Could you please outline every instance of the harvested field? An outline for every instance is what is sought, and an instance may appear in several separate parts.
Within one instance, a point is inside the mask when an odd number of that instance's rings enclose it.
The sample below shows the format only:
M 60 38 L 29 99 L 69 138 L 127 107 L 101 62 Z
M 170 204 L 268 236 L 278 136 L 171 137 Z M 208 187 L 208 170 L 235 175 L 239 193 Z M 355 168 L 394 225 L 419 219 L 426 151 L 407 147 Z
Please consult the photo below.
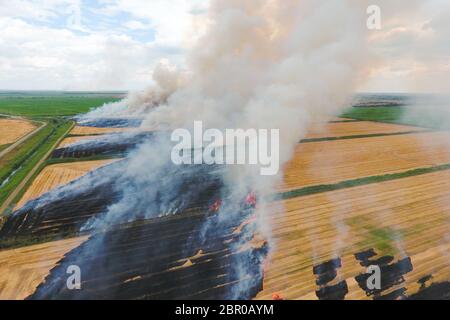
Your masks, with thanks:
M 70 134 L 75 135 L 95 135 L 111 133 L 125 132 L 128 131 L 135 130 L 137 129 L 131 128 L 112 128 L 114 127 L 108 128 L 90 127 L 86 126 L 75 126 L 71 132 L 70 133 Z
M 419 282 L 428 279 L 426 284 L 450 281 L 450 239 L 448 235 L 450 221 L 448 213 L 450 209 L 450 170 L 430 174 L 296 198 L 273 204 L 269 220 L 272 227 L 272 234 L 276 245 L 266 265 L 263 291 L 258 294 L 258 299 L 270 299 L 274 293 L 279 293 L 284 299 L 317 299 L 316 289 L 335 297 L 338 293 L 349 299 L 368 299 L 366 293 L 354 278 L 366 272 L 361 256 L 372 259 L 373 263 L 396 273 L 392 278 L 398 280 L 397 284 L 372 297 L 382 298 L 386 293 L 391 298 L 402 293 L 410 296 L 425 288 Z M 313 267 L 340 257 L 339 261 L 321 267 L 329 271 L 321 276 L 313 274 Z M 281 212 L 280 205 L 285 207 L 285 213 Z M 382 280 L 390 277 L 382 273 Z M 362 252 L 370 249 L 374 251 L 363 254 Z M 359 253 L 359 259 L 354 255 Z
M 36 198 L 49 191 L 55 188 L 69 183 L 75 180 L 89 172 L 103 166 L 111 163 L 116 160 L 99 160 L 97 161 L 92 161 L 76 162 L 56 164 L 45 167 L 42 171 L 36 178 L 26 192 L 17 205 L 15 210 L 19 209 L 29 201 Z
M 52 154 L 52 158 L 83 158 L 95 156 L 101 156 L 124 157 L 128 152 L 141 143 L 148 141 L 155 136 L 155 132 L 143 131 L 133 131 L 135 132 L 107 134 L 95 136 L 95 139 L 91 138 L 78 140 L 80 143 L 74 145 L 70 145 L 56 149 Z
M 355 139 L 318 142 L 299 144 L 292 159 L 285 168 L 284 185 L 279 190 L 286 191 L 307 186 L 334 183 L 345 180 L 405 171 L 416 168 L 433 166 L 441 164 L 450 163 L 450 132 L 424 132 L 424 133 Z
M 58 147 L 59 148 L 67 147 L 68 146 L 75 143 L 79 142 L 83 140 L 88 140 L 97 138 L 99 137 L 94 135 L 92 136 L 80 136 L 68 137 L 63 140 Z
M 363 121 L 354 121 L 350 122 L 333 122 L 322 125 L 318 124 L 314 125 L 308 132 L 306 139 L 315 139 L 331 137 L 339 137 L 360 135 L 385 134 L 416 131 L 421 131 L 426 130 L 421 128 L 401 125 Z M 333 121 L 350 121 L 350 119 L 341 119 Z
M 236 291 L 239 298 L 248 299 L 255 295 L 261 288 L 262 277 L 260 264 L 267 251 L 266 241 L 254 241 L 246 246 L 241 244 L 242 239 L 253 236 L 252 228 L 239 228 L 240 224 L 253 212 L 235 213 L 236 217 L 226 223 L 214 215 L 206 215 L 202 213 L 180 215 L 136 223 L 128 227 L 124 226 L 106 233 L 96 235 L 79 247 L 66 255 L 57 268 L 53 269 L 46 281 L 39 286 L 31 298 L 36 299 L 184 299 L 192 300 L 203 299 L 213 300 L 229 298 Z M 84 290 L 68 290 L 64 280 L 64 275 L 68 265 L 79 265 L 83 272 L 81 285 Z M 242 277 L 237 262 L 241 259 L 248 259 L 248 276 Z M 240 293 L 237 289 L 241 285 L 248 286 L 249 292 Z M 209 224 L 209 229 L 201 228 Z
M 78 188 L 70 184 L 29 202 L 7 218 L 0 230 L 0 246 L 8 247 L 15 244 L 19 239 L 61 237 L 74 234 L 91 218 L 103 212 L 112 204 L 121 199 L 120 186 L 116 185 L 127 165 L 127 160 L 121 160 L 93 171 L 77 180 Z M 173 194 L 173 198 L 168 199 L 155 197 L 155 204 L 150 207 L 136 207 L 134 214 L 138 219 L 145 215 L 156 216 L 161 214 L 160 208 L 177 207 L 179 211 L 185 212 L 195 210 L 207 209 L 219 196 L 223 184 L 220 174 L 222 168 L 218 166 L 178 166 L 168 163 L 165 172 L 167 185 L 161 184 L 159 178 L 155 183 L 161 192 L 166 192 L 172 185 L 167 181 L 177 181 L 180 185 L 180 190 L 193 190 L 188 198 L 183 197 L 187 192 Z
M 82 244 L 88 237 L 79 237 L 70 239 L 52 242 L 9 250 L 0 251 L 0 300 L 17 300 L 24 299 L 33 293 L 38 285 L 39 285 L 56 265 L 59 260 L 68 252 Z
M 37 127 L 28 121 L 24 120 L 12 119 L 4 119 L 0 118 L 0 145 L 13 143 L 19 139 L 32 131 Z

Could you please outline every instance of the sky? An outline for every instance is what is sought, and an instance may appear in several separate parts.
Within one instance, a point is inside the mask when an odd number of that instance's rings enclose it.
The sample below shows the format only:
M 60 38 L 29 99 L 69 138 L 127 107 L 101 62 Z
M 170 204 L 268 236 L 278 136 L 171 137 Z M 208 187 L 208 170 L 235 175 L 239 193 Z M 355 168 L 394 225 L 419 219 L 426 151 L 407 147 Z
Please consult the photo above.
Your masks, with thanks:
M 0 90 L 140 90 L 151 84 L 152 70 L 159 61 L 165 60 L 184 68 L 186 53 L 204 29 L 203 19 L 208 7 L 209 0 L 0 0 Z M 450 88 L 450 24 L 448 20 L 450 13 L 450 0 L 373 0 L 381 9 L 382 29 L 370 31 L 371 72 L 366 82 L 360 85 L 358 91 L 377 92 L 448 92 Z

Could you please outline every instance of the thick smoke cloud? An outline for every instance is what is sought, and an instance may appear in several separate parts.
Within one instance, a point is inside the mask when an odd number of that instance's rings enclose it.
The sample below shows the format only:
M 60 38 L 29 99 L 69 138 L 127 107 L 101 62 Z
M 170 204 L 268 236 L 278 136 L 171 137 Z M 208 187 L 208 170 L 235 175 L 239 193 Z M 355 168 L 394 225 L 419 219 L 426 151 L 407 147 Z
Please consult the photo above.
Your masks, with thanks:
M 212 2 L 208 16 L 208 30 L 189 54 L 188 72 L 180 72 L 166 64 L 159 66 L 154 73 L 155 85 L 142 93 L 132 94 L 121 103 L 105 106 L 92 112 L 86 116 L 144 116 L 143 128 L 157 128 L 163 125 L 173 128 L 192 128 L 193 120 L 202 120 L 206 128 L 247 128 L 280 129 L 281 166 L 289 160 L 298 141 L 303 137 L 308 126 L 312 121 L 323 120 L 338 114 L 346 105 L 356 86 L 367 74 L 365 67 L 368 57 L 367 45 L 366 10 L 367 6 L 364 2 L 333 0 L 324 2 L 310 1 L 287 1 L 261 0 L 249 2 L 216 0 Z M 156 154 L 167 160 L 172 145 L 166 141 L 159 145 L 154 141 L 140 147 L 132 156 L 132 164 L 124 175 L 129 175 L 135 186 L 122 190 L 124 203 L 116 204 L 113 216 L 127 214 L 132 199 L 140 198 L 139 203 L 155 200 L 150 197 L 138 197 L 139 191 L 145 192 L 147 183 L 155 179 L 146 180 L 147 175 L 141 173 L 150 171 L 153 176 L 160 169 L 151 165 L 160 163 L 154 159 Z M 260 177 L 254 167 L 229 167 L 224 178 L 225 182 L 245 194 L 246 190 L 254 190 L 263 196 L 272 193 L 276 184 L 280 182 L 281 174 L 276 177 Z
M 342 0 L 315 1 L 311 0 L 258 0 L 252 1 L 230 0 L 213 0 L 210 7 L 206 32 L 189 54 L 187 71 L 180 71 L 166 63 L 160 64 L 153 73 L 154 85 L 143 92 L 131 94 L 121 102 L 104 106 L 85 115 L 82 119 L 117 117 L 139 117 L 144 119 L 141 129 L 192 128 L 195 119 L 203 121 L 204 128 L 231 129 L 280 129 L 280 168 L 290 159 L 297 144 L 304 136 L 312 121 L 324 121 L 340 113 L 348 104 L 357 84 L 366 78 L 367 49 L 366 4 L 360 1 Z M 243 199 L 251 190 L 259 196 L 255 225 L 248 240 L 265 238 L 271 247 L 275 246 L 270 237 L 270 226 L 265 218 L 265 203 L 275 191 L 275 186 L 281 182 L 282 172 L 276 176 L 261 176 L 256 166 L 236 166 L 218 167 L 199 166 L 177 167 L 169 161 L 173 145 L 168 139 L 166 131 L 139 145 L 116 170 L 113 177 L 115 193 L 120 194 L 120 200 L 110 205 L 104 214 L 93 218 L 86 223 L 82 230 L 106 228 L 114 224 L 170 214 L 177 214 L 204 198 L 226 197 L 227 205 L 219 213 L 219 222 L 236 217 L 231 211 L 238 212 Z M 249 261 L 239 260 L 233 266 L 243 279 L 249 276 Z M 235 288 L 231 298 L 243 297 L 247 288 Z M 219 226 L 206 224 L 204 234 L 210 234 Z M 98 175 L 108 175 L 107 169 L 90 176 L 102 180 Z M 78 187 L 76 182 L 70 188 Z

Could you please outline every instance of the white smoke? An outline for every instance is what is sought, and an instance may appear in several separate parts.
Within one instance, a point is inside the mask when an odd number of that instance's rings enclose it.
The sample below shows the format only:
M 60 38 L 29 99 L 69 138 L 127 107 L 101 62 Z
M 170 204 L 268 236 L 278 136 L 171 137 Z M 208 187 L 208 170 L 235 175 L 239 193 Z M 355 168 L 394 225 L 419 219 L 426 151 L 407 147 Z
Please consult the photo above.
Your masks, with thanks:
M 108 118 L 119 117 L 123 118 L 138 117 L 148 114 L 156 107 L 167 102 L 167 98 L 179 88 L 185 81 L 187 75 L 176 68 L 167 61 L 163 59 L 155 68 L 153 72 L 153 78 L 154 84 L 145 90 L 130 93 L 126 98 L 120 101 L 106 104 L 99 108 L 93 109 L 88 113 L 80 117 L 79 121 L 90 120 L 97 118 Z
M 120 103 L 95 110 L 88 115 L 104 116 L 111 113 L 123 116 L 146 115 L 142 127 L 154 128 L 166 123 L 172 128 L 192 128 L 194 120 L 202 120 L 205 128 L 247 128 L 280 130 L 280 167 L 289 160 L 297 143 L 303 138 L 310 123 L 317 120 L 324 120 L 340 113 L 350 100 L 356 86 L 366 75 L 365 66 L 368 58 L 366 16 L 367 3 L 348 0 L 332 0 L 324 2 L 309 0 L 261 0 L 246 2 L 235 0 L 216 0 L 211 3 L 208 18 L 210 27 L 189 54 L 188 72 L 181 73 L 165 64 L 159 66 L 154 73 L 155 86 L 140 94 L 131 95 Z M 246 190 L 253 190 L 264 196 L 274 192 L 274 187 L 282 177 L 261 177 L 254 168 L 230 167 L 224 181 L 245 195 Z M 125 174 L 140 184 L 144 183 L 143 178 L 155 174 L 159 167 L 150 165 L 157 162 L 154 156 L 167 158 L 171 145 L 157 146 L 153 143 L 147 143 L 133 153 L 132 165 Z M 147 190 L 144 186 L 122 190 L 124 203 L 115 204 L 112 215 L 116 217 L 136 199 L 144 200 L 136 195 L 136 190 Z
M 82 119 L 109 117 L 144 117 L 143 128 L 153 128 L 167 125 L 171 128 L 192 128 L 194 120 L 201 120 L 205 129 L 210 128 L 278 129 L 280 133 L 280 168 L 290 159 L 297 144 L 304 136 L 312 121 L 325 120 L 340 113 L 350 100 L 356 85 L 366 76 L 365 66 L 369 55 L 366 49 L 366 4 L 360 1 L 341 0 L 316 1 L 312 0 L 213 0 L 208 14 L 209 28 L 189 54 L 187 72 L 181 72 L 167 63 L 160 64 L 153 73 L 154 84 L 148 90 L 130 95 L 119 103 L 106 105 L 87 114 Z M 167 214 L 175 214 L 187 207 L 192 199 L 217 185 L 212 181 L 194 180 L 195 184 L 186 185 L 185 182 L 205 175 L 204 168 L 176 169 L 170 163 L 171 144 L 165 134 L 140 145 L 131 153 L 114 180 L 116 191 L 122 199 L 110 205 L 106 213 L 91 220 L 82 229 L 103 228 L 115 223 Z M 226 189 L 231 190 L 232 207 L 236 208 L 249 191 L 257 192 L 260 200 L 257 219 L 258 233 L 270 241 L 270 227 L 264 218 L 266 196 L 273 194 L 282 177 L 282 173 L 274 177 L 259 175 L 259 168 L 243 166 L 228 166 L 222 180 Z M 246 278 L 247 261 L 239 261 L 235 268 Z M 236 288 L 232 296 L 238 298 L 247 288 Z M 225 208 L 221 218 L 225 220 L 229 217 Z M 101 174 L 109 174 L 104 169 Z

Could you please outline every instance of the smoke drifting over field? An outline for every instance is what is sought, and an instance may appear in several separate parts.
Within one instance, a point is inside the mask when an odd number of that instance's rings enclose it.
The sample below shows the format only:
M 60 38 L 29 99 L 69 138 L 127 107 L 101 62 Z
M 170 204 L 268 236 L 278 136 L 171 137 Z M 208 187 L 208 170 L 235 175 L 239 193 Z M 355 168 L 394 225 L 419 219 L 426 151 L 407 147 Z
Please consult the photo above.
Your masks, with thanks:
M 329 117 L 338 113 L 347 101 L 355 86 L 364 74 L 363 66 L 367 59 L 366 44 L 366 6 L 348 1 L 328 1 L 319 5 L 316 1 L 274 1 L 263 0 L 249 3 L 238 1 L 213 1 L 208 16 L 210 28 L 189 54 L 189 72 L 182 73 L 166 64 L 160 65 L 154 72 L 155 85 L 142 93 L 132 94 L 122 102 L 95 110 L 87 116 L 138 115 L 146 117 L 143 126 L 154 128 L 167 123 L 173 128 L 178 127 L 191 128 L 194 120 L 202 120 L 206 128 L 274 128 L 281 129 L 281 162 L 286 162 L 291 156 L 293 147 L 303 136 L 310 121 Z
M 338 114 L 347 104 L 357 83 L 365 77 L 366 49 L 366 5 L 358 1 L 342 0 L 317 1 L 311 0 L 263 0 L 251 1 L 229 0 L 213 0 L 208 15 L 208 30 L 188 55 L 188 71 L 182 72 L 164 62 L 152 73 L 156 84 L 143 92 L 130 95 L 121 102 L 107 105 L 92 111 L 81 119 L 117 117 L 144 117 L 143 128 L 192 128 L 194 120 L 202 120 L 205 128 L 280 129 L 280 168 L 288 161 L 311 121 L 323 120 Z M 228 167 L 224 170 L 215 168 L 175 168 L 170 161 L 172 144 L 164 134 L 140 145 L 128 157 L 119 176 L 116 172 L 115 187 L 121 195 L 121 200 L 109 206 L 105 213 L 90 220 L 83 229 L 105 228 L 118 222 L 131 221 L 139 217 L 151 217 L 168 214 L 175 214 L 189 207 L 192 199 L 218 188 L 220 193 L 228 198 L 228 205 L 219 212 L 224 220 L 234 216 L 226 211 L 236 207 L 251 190 L 259 196 L 257 228 L 252 231 L 270 241 L 270 226 L 264 223 L 264 199 L 274 192 L 274 186 L 281 181 L 281 174 L 275 177 L 259 176 L 259 168 L 243 166 Z M 241 258 L 233 267 L 245 278 L 250 262 Z M 236 288 L 231 294 L 232 298 L 245 297 L 245 288 Z M 107 170 L 102 170 L 100 174 L 108 174 Z M 195 181 L 200 176 L 207 177 Z M 217 182 L 216 175 L 222 178 Z
M 288 161 L 297 142 L 302 138 L 309 123 L 314 120 L 324 120 L 339 113 L 349 100 L 356 83 L 365 76 L 364 64 L 367 60 L 366 41 L 366 5 L 350 1 L 329 1 L 320 4 L 316 1 L 275 1 L 263 0 L 251 2 L 217 0 L 212 2 L 208 16 L 209 29 L 188 55 L 188 72 L 181 72 L 165 63 L 157 67 L 153 75 L 156 84 L 142 93 L 132 94 L 121 102 L 105 106 L 89 113 L 86 117 L 135 116 L 145 117 L 142 127 L 157 128 L 162 126 L 192 128 L 193 120 L 202 120 L 205 128 L 235 128 L 280 129 L 281 146 L 280 155 L 281 165 Z M 171 144 L 166 140 L 161 143 L 152 142 L 143 145 L 132 155 L 131 164 L 126 173 L 138 187 L 123 188 L 124 203 L 115 204 L 115 208 L 129 207 L 130 199 L 136 199 L 140 189 L 144 192 L 148 177 L 156 175 L 158 168 L 154 166 L 162 156 L 170 154 Z M 255 190 L 261 195 L 268 195 L 281 177 L 270 178 L 258 176 L 256 168 L 229 168 L 225 181 L 245 194 L 246 190 Z M 125 215 L 129 210 L 121 210 Z M 121 213 L 113 211 L 115 216 Z

